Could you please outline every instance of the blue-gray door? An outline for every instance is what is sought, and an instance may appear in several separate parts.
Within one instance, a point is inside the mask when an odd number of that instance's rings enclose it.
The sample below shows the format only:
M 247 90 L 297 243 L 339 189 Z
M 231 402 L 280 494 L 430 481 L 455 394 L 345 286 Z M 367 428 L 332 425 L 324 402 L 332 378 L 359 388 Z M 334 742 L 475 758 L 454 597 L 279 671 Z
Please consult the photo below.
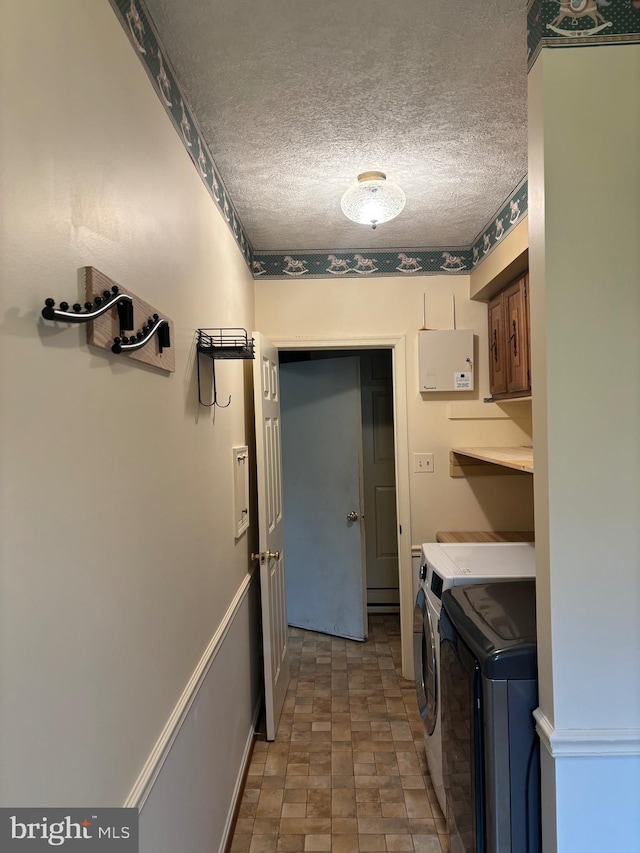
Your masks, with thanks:
M 284 490 L 284 548 L 287 563 L 286 588 L 288 621 L 290 625 L 338 636 L 362 640 L 366 637 L 366 592 L 361 504 L 362 436 L 359 360 L 356 356 L 280 364 L 283 478 Z

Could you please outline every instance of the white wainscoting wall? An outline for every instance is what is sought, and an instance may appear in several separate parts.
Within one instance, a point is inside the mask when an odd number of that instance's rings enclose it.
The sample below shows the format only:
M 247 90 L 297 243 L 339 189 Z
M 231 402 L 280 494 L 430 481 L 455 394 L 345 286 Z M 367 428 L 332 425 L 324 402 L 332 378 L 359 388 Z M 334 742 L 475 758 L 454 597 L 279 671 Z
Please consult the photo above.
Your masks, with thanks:
M 187 685 L 126 804 L 140 808 L 140 853 L 215 853 L 225 848 L 246 765 L 249 758 L 261 697 L 260 625 L 258 575 L 246 577 Z

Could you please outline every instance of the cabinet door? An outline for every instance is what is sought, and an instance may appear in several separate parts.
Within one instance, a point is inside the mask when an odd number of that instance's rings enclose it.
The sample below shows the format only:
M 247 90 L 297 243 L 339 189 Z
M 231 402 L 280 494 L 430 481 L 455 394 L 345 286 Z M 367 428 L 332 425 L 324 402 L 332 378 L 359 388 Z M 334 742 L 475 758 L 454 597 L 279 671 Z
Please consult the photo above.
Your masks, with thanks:
M 526 273 L 503 291 L 506 343 L 507 350 L 506 355 L 507 391 L 511 393 L 516 392 L 526 392 L 530 389 L 529 358 L 527 287 L 528 277 Z
M 507 381 L 505 360 L 506 340 L 504 320 L 504 311 L 502 294 L 498 294 L 489 304 L 488 309 L 489 331 L 489 367 L 490 391 L 492 396 L 503 394 L 507 392 Z

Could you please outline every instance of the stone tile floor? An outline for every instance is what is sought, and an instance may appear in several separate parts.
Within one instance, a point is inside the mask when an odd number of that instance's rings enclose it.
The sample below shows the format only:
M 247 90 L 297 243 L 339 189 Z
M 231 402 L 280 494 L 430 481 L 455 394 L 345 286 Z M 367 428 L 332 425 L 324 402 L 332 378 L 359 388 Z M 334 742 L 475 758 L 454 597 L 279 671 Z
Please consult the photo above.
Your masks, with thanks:
M 291 679 L 275 742 L 256 740 L 230 848 L 233 853 L 379 853 L 383 851 L 413 851 L 417 853 L 446 853 L 449 849 L 444 821 L 427 771 L 422 725 L 417 708 L 414 684 L 402 678 L 399 621 L 395 615 L 370 615 L 368 641 L 361 643 L 294 628 L 290 629 Z

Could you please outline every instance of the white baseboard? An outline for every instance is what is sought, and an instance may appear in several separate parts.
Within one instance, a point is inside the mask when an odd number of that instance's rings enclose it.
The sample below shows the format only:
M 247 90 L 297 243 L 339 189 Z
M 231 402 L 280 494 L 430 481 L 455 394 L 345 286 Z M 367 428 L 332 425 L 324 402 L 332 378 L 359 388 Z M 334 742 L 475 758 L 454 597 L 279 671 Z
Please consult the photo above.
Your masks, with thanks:
M 536 728 L 542 744 L 552 757 L 599 757 L 640 756 L 640 729 L 615 729 L 611 730 L 597 729 L 571 729 L 559 730 L 555 728 L 539 707 L 533 713 L 536 723 Z
M 259 701 L 254 711 L 251 728 L 249 733 L 247 739 L 233 794 L 231 805 L 228 814 L 219 848 L 219 853 L 224 853 L 233 825 L 233 820 L 239 800 L 242 794 L 243 784 L 248 763 L 251 757 L 258 718 L 261 708 L 261 704 Z

